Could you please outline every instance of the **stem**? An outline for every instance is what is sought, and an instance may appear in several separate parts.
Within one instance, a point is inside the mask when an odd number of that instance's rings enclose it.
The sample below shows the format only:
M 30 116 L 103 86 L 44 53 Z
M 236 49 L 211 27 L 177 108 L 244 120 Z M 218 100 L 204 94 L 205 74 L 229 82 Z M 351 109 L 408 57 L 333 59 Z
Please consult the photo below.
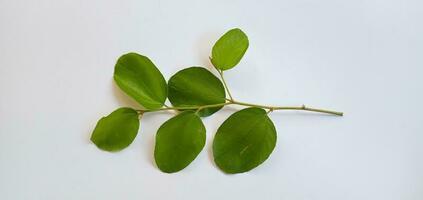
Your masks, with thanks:
M 157 109 L 143 109 L 137 110 L 140 114 L 148 112 L 156 112 L 160 111 L 175 110 L 188 110 L 193 109 L 197 110 L 207 108 L 214 107 L 218 107 L 228 105 L 232 103 L 230 102 L 226 102 L 224 103 L 214 104 L 199 106 L 190 106 L 172 107 L 165 107 Z
M 218 72 L 223 83 L 224 87 L 228 94 L 230 98 L 229 101 L 233 101 L 234 100 L 230 92 L 227 84 L 223 75 L 223 70 L 218 69 L 213 63 L 212 59 L 210 56 L 209 59 L 213 66 Z
M 331 114 L 339 116 L 343 116 L 343 112 L 334 111 L 322 109 L 313 108 L 305 106 L 306 105 L 298 106 L 271 106 L 255 104 L 248 103 L 235 101 L 232 101 L 233 104 L 241 105 L 245 106 L 258 107 L 262 108 L 269 109 L 269 111 L 280 110 L 301 110 L 313 112 L 318 112 L 322 113 Z
M 267 114 L 276 110 L 302 110 L 306 111 L 323 113 L 335 115 L 339 116 L 343 116 L 342 112 L 333 111 L 329 110 L 306 107 L 305 105 L 299 106 L 272 106 L 256 104 L 242 102 L 236 101 L 233 99 L 223 75 L 223 70 L 221 70 L 215 67 L 215 68 L 218 72 L 222 80 L 224 86 L 230 98 L 230 99 L 224 98 L 228 101 L 224 103 L 206 105 L 198 106 L 190 106 L 172 107 L 165 105 L 164 104 L 165 107 L 157 109 L 145 109 L 137 110 L 137 112 L 141 115 L 147 112 L 153 112 L 171 110 L 196 110 L 196 114 L 197 113 L 201 110 L 206 108 L 219 107 L 229 105 L 238 105 L 250 107 L 257 107 L 265 109 L 269 109 L 268 110 Z
M 235 101 L 234 100 L 230 92 L 226 82 L 223 75 L 223 70 L 220 70 L 216 68 L 219 73 L 219 74 L 221 78 L 226 91 L 227 91 L 227 92 L 229 96 L 231 101 Z
M 208 108 L 215 107 L 219 107 L 229 105 L 238 105 L 250 107 L 257 107 L 269 110 L 268 114 L 269 113 L 276 110 L 302 110 L 306 111 L 323 113 L 335 115 L 339 116 L 343 116 L 343 112 L 332 111 L 330 110 L 320 109 L 308 107 L 304 105 L 300 106 L 272 106 L 255 104 L 242 102 L 231 100 L 229 102 L 199 106 L 166 107 L 158 109 L 146 109 L 136 110 L 141 114 L 148 112 L 153 112 L 171 110 L 185 110 L 189 109 L 194 110 L 198 110 L 195 112 L 198 112 L 203 109 Z

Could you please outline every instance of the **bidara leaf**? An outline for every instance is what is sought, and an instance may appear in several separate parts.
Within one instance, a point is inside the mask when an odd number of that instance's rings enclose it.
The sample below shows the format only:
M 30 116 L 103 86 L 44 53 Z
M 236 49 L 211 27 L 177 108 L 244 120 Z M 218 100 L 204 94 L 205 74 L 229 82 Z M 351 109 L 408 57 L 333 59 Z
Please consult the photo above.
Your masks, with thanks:
M 181 107 L 200 106 L 214 104 L 225 103 L 225 90 L 223 85 L 221 81 L 209 71 L 204 68 L 200 67 L 191 67 L 182 70 L 178 72 L 170 78 L 168 83 L 169 99 L 173 106 L 177 107 Z M 212 108 L 206 108 L 202 109 L 197 113 L 202 117 L 210 116 L 223 107 L 214 107 Z
M 91 136 L 91 141 L 99 148 L 103 150 L 112 152 L 121 150 L 125 148 L 131 144 L 135 138 L 138 132 L 139 124 L 138 112 L 131 108 L 119 108 L 107 116 L 102 118 L 98 121 L 96 126 Z
M 186 167 L 194 160 L 204 147 L 206 136 L 206 130 L 200 118 L 192 111 L 185 111 L 181 113 L 165 122 L 158 130 L 156 137 L 156 142 L 154 154 L 155 161 L 160 170 L 164 172 L 171 173 L 179 171 Z
M 223 35 L 215 44 L 212 49 L 212 54 L 211 61 L 213 65 L 217 68 L 221 70 L 227 70 L 232 68 L 238 64 L 242 58 L 248 48 L 249 44 L 248 38 L 244 32 L 238 28 L 230 30 Z
M 219 168 L 229 174 L 246 172 L 256 167 L 265 161 L 269 157 L 275 146 L 277 137 L 275 127 L 264 109 L 252 107 L 241 110 L 231 115 L 218 129 L 213 142 L 213 154 L 215 162 Z
M 145 56 L 134 53 L 129 53 L 120 57 L 115 65 L 114 78 L 117 84 L 123 91 L 134 99 L 144 107 L 150 109 L 155 109 L 160 108 L 163 106 L 167 96 L 167 87 L 166 82 L 162 74 L 152 62 L 150 59 Z

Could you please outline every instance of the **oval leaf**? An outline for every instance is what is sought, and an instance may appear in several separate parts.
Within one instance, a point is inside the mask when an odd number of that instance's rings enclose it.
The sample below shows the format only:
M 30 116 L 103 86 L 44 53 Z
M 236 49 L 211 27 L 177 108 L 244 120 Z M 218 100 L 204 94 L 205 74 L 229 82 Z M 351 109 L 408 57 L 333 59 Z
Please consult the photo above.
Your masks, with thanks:
M 183 107 L 200 106 L 214 104 L 225 103 L 225 90 L 223 85 L 221 81 L 209 71 L 204 68 L 200 67 L 191 67 L 182 70 L 178 72 L 170 78 L 168 83 L 169 99 L 173 106 L 178 107 Z M 198 113 L 201 117 L 205 117 L 211 115 L 223 107 L 214 107 L 212 108 L 207 108 L 203 109 Z
M 213 153 L 215 162 L 220 169 L 227 173 L 239 173 L 246 172 L 258 166 L 266 160 L 274 149 L 276 142 L 276 131 L 272 122 L 263 109 L 259 108 L 246 108 L 231 115 L 219 128 L 215 136 L 213 144 Z
M 245 33 L 241 29 L 235 28 L 225 33 L 215 44 L 212 49 L 212 56 L 211 61 L 215 67 L 221 70 L 227 70 L 232 68 L 238 64 L 248 48 L 249 44 L 248 38 Z
M 206 132 L 205 128 L 200 118 L 192 111 L 185 111 L 170 119 L 163 124 L 159 129 L 156 136 L 156 142 L 154 154 L 156 163 L 160 170 L 164 172 L 171 173 L 182 170 L 192 162 L 202 150 L 205 144 Z
M 91 141 L 99 148 L 103 150 L 112 152 L 121 150 L 125 148 L 130 145 L 135 138 L 138 132 L 139 124 L 138 112 L 133 109 L 129 108 L 119 108 L 107 116 L 100 119 L 97 124 L 91 136 Z
M 167 87 L 166 82 L 162 74 L 152 62 L 148 57 L 134 53 L 129 53 L 120 57 L 115 65 L 114 78 L 118 86 L 127 94 L 133 98 L 144 107 L 150 109 L 155 109 L 159 108 L 163 106 L 167 96 Z

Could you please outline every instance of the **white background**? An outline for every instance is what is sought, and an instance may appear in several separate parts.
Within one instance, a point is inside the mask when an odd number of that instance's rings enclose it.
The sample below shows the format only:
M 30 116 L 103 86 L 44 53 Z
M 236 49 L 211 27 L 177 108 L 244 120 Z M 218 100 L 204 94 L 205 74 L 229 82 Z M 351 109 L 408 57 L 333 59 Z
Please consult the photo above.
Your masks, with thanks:
M 191 1 L 157 0 L 152 1 L 128 0 L 0 0 L 0 200 L 105 199 L 295 199 L 326 200 L 353 199 L 414 200 L 423 199 L 423 120 L 423 80 L 423 51 L 422 0 L 369 0 L 347 1 L 327 0 L 269 1 L 225 0 Z M 212 45 L 225 31 L 238 26 L 246 32 L 250 40 L 250 47 L 240 65 L 226 73 L 229 86 L 237 99 L 249 102 L 276 105 L 306 105 L 345 111 L 344 117 L 289 111 L 271 113 L 278 132 L 277 146 L 269 159 L 262 165 L 246 174 L 226 175 L 214 165 L 210 149 L 214 133 L 221 123 L 238 107 L 226 108 L 217 114 L 204 119 L 207 130 L 207 144 L 194 162 L 181 172 L 169 175 L 158 171 L 153 159 L 154 135 L 159 126 L 172 115 L 168 113 L 149 114 L 142 120 L 139 134 L 131 146 L 119 153 L 109 153 L 99 150 L 88 139 L 98 119 L 121 106 L 139 107 L 117 88 L 112 79 L 114 64 L 120 55 L 133 51 L 149 56 L 160 69 L 167 79 L 177 71 L 190 66 L 211 67 L 208 58 Z

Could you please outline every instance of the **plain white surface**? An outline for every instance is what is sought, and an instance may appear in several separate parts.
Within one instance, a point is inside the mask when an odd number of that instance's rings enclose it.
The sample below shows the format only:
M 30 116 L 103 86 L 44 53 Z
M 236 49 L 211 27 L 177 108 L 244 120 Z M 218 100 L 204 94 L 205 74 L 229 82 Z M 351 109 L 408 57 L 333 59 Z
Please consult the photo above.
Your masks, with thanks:
M 0 0 L 0 200 L 55 199 L 297 199 L 324 200 L 353 199 L 414 200 L 423 199 L 423 125 L 422 121 L 423 107 L 423 56 L 422 0 L 387 0 L 343 1 L 330 0 L 268 1 L 225 0 L 191 1 L 157 0 L 153 1 L 79 0 Z M 229 86 L 237 99 L 257 103 L 279 105 L 307 105 L 344 111 L 346 115 L 342 118 L 301 112 L 279 112 L 270 114 L 278 130 L 277 148 L 265 163 L 251 172 L 237 175 L 226 175 L 217 169 L 212 160 L 210 149 L 213 136 L 217 128 L 235 109 L 228 108 L 204 120 L 207 130 L 207 143 L 205 148 L 191 165 L 179 173 L 169 175 L 158 171 L 153 160 L 154 137 L 157 128 L 172 115 L 165 113 L 150 114 L 142 120 L 139 135 L 130 147 L 119 153 L 112 154 L 98 150 L 88 139 L 97 120 L 120 106 L 137 106 L 134 102 L 122 93 L 111 80 L 116 59 L 123 53 L 134 51 L 149 56 L 156 64 L 167 79 L 178 70 L 195 65 L 210 67 L 208 57 L 212 46 L 219 36 L 232 27 L 241 27 L 250 38 L 250 47 L 240 65 L 226 73 Z

